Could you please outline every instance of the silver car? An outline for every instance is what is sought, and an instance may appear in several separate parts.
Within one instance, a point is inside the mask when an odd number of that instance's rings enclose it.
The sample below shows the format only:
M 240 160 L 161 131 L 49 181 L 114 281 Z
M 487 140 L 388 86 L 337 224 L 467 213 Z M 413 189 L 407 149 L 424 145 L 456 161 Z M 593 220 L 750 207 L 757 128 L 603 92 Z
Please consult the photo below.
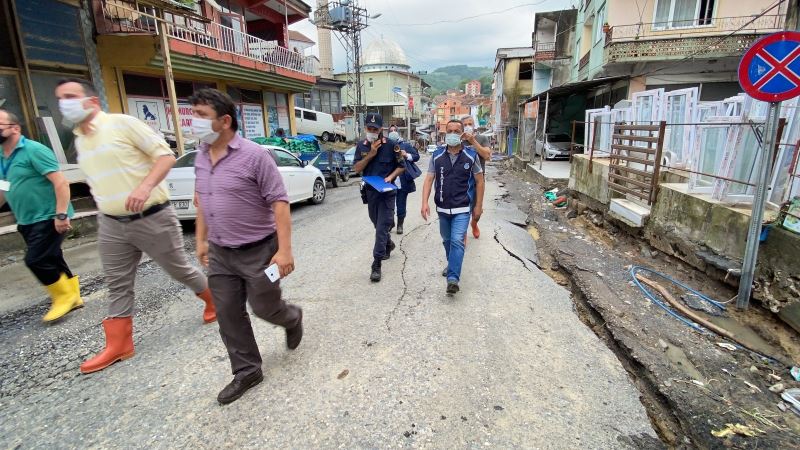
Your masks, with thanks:
M 547 133 L 544 138 L 544 143 L 541 138 L 536 140 L 536 153 L 541 156 L 543 153 L 546 159 L 552 159 L 569 158 L 570 154 L 571 137 L 562 133 Z

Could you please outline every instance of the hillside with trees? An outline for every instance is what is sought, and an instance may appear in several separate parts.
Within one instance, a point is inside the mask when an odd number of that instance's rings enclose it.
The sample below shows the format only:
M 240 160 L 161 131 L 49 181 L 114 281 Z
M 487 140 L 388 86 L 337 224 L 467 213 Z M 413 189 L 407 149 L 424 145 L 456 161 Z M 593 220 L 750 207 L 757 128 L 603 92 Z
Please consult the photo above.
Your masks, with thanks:
M 443 93 L 450 89 L 456 89 L 463 90 L 467 82 L 476 79 L 482 83 L 482 94 L 488 95 L 491 94 L 491 87 L 493 71 L 491 67 L 472 67 L 465 65 L 457 65 L 455 66 L 448 66 L 439 68 L 421 77 L 431 86 L 432 95 Z

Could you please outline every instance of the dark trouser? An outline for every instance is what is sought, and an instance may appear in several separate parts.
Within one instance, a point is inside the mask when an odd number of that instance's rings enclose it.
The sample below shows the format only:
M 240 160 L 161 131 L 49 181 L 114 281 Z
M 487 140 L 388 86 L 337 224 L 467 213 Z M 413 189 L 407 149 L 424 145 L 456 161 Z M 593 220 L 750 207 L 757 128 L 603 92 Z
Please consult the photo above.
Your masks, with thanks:
M 280 280 L 273 283 L 268 279 L 264 272 L 277 250 L 277 237 L 273 234 L 269 239 L 245 249 L 233 249 L 210 244 L 209 255 L 209 276 L 208 281 L 216 309 L 220 333 L 229 355 L 233 375 L 238 378 L 247 376 L 261 369 L 262 359 L 255 339 L 246 305 L 248 301 L 256 316 L 273 324 L 288 328 L 296 326 L 300 316 L 298 307 L 285 303 L 281 297 Z
M 50 285 L 58 281 L 62 273 L 71 279 L 73 275 L 64 259 L 61 245 L 65 236 L 57 232 L 53 220 L 47 220 L 27 225 L 18 225 L 18 230 L 27 245 L 25 260 L 26 265 L 41 283 L 46 286 Z
M 407 198 L 410 193 L 398 189 L 396 196 L 397 217 L 402 218 L 406 216 L 407 212 Z
M 368 208 L 369 216 L 375 228 L 375 242 L 373 250 L 373 257 L 375 261 L 380 261 L 386 253 L 390 239 L 389 234 L 394 222 L 394 213 L 396 192 L 380 193 L 375 190 L 368 188 L 367 191 Z

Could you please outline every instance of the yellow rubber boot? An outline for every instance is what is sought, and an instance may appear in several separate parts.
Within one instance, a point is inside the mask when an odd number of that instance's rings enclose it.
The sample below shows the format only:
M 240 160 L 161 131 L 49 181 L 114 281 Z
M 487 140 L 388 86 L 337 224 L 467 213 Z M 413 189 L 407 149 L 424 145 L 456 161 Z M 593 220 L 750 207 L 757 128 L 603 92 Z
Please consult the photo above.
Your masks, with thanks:
M 83 301 L 80 294 L 80 290 L 79 277 L 74 275 L 73 277 L 68 279 L 69 284 L 70 288 L 70 294 L 75 298 L 74 303 L 73 309 L 79 308 L 83 306 Z
M 45 322 L 50 322 L 61 318 L 75 308 L 83 305 L 79 295 L 76 296 L 73 291 L 73 285 L 66 276 L 62 273 L 58 281 L 46 287 L 52 301 L 51 308 L 45 315 L 42 320 Z

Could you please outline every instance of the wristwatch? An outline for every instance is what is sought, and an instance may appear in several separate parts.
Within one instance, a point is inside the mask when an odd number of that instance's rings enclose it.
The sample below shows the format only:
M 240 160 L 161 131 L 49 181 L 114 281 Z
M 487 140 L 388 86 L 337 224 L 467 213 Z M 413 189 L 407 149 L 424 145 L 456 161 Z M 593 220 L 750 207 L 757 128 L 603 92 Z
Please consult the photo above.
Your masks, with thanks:
M 61 220 L 66 220 L 68 219 L 68 215 L 65 213 L 59 213 L 55 215 L 56 219 Z

